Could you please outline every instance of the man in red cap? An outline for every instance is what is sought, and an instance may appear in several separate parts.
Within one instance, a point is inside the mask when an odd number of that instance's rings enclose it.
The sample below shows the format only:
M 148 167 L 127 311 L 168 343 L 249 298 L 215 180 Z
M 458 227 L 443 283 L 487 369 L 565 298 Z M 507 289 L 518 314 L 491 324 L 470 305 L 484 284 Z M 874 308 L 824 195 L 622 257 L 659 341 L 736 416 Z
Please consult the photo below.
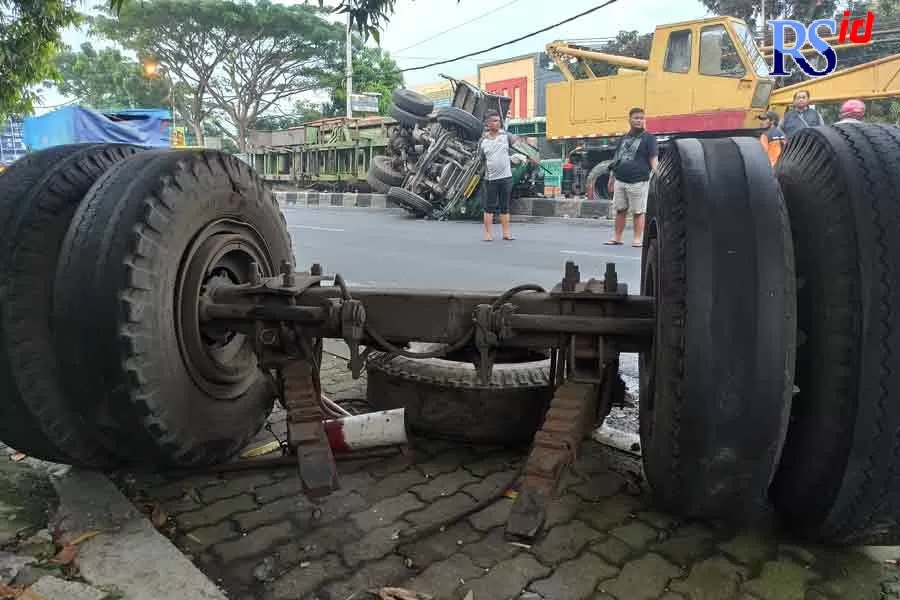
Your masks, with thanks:
M 840 119 L 835 124 L 851 122 L 860 122 L 864 120 L 866 108 L 864 103 L 857 99 L 851 99 L 843 103 L 840 109 Z

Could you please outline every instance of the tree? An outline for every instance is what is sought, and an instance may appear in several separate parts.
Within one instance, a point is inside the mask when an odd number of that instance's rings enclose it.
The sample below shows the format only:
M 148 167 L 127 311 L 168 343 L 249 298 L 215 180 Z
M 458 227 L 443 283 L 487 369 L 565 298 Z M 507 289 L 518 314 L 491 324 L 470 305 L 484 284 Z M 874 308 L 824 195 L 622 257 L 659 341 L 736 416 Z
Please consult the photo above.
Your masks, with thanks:
M 308 5 L 280 5 L 261 0 L 257 4 L 219 2 L 220 10 L 225 19 L 222 26 L 229 26 L 231 49 L 224 54 L 221 64 L 210 81 L 209 92 L 218 109 L 235 130 L 235 141 L 241 151 L 245 151 L 251 123 L 268 111 L 280 101 L 294 97 L 303 92 L 320 89 L 332 66 L 342 54 L 344 30 L 340 25 L 328 22 L 324 17 L 325 11 Z
M 353 92 L 358 93 L 366 92 L 379 94 L 379 114 L 385 114 L 393 91 L 403 85 L 403 76 L 394 60 L 379 48 L 366 47 L 358 38 L 354 40 L 353 63 Z M 332 89 L 331 101 L 324 111 L 329 116 L 342 115 L 346 114 L 346 82 L 342 67 L 332 70 L 325 82 Z
M 79 16 L 73 5 L 73 0 L 0 0 L 0 122 L 4 122 L 10 114 L 30 114 L 38 97 L 31 88 L 49 79 L 56 79 L 57 74 L 52 61 L 61 42 L 60 31 L 64 28 L 79 22 Z
M 142 108 L 152 108 L 169 105 L 170 90 L 165 80 L 145 76 L 142 67 L 139 63 L 124 56 L 118 49 L 112 48 L 95 49 L 90 43 L 83 43 L 79 52 L 65 51 L 56 56 L 55 65 L 60 74 L 60 80 L 57 86 L 61 94 L 75 96 L 80 103 L 99 109 Z
M 808 23 L 815 19 L 831 17 L 839 4 L 838 0 L 765 0 L 765 19 L 793 19 Z M 719 15 L 727 15 L 744 19 L 748 25 L 754 28 L 758 28 L 758 18 L 761 12 L 762 4 L 761 0 L 701 0 L 703 4 L 712 12 Z
M 292 114 L 271 115 L 260 117 L 251 122 L 250 126 L 250 130 L 261 131 L 272 131 L 285 129 L 297 126 L 307 122 L 319 119 L 323 116 L 322 108 L 305 101 L 299 101 L 295 103 Z

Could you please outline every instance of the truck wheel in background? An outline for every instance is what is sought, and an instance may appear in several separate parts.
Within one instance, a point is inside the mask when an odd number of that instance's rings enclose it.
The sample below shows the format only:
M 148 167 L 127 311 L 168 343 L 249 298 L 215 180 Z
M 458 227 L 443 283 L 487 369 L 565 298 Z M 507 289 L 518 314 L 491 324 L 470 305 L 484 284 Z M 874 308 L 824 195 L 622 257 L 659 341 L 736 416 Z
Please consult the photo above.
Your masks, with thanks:
M 767 493 L 783 442 L 789 414 L 795 346 L 795 285 L 791 239 L 785 208 L 769 163 L 760 145 L 733 138 L 716 140 L 677 140 L 652 179 L 640 293 L 657 299 L 656 329 L 652 349 L 641 354 L 640 431 L 646 476 L 656 499 L 664 508 L 688 518 L 720 519 L 744 524 L 766 513 Z
M 425 96 L 419 93 L 409 89 L 399 88 L 393 91 L 392 98 L 393 104 L 397 107 L 413 115 L 424 117 L 428 116 L 434 109 L 433 102 Z
M 200 466 L 218 463 L 231 457 L 260 429 L 272 407 L 276 390 L 261 368 L 246 336 L 200 323 L 199 312 L 200 289 L 226 282 L 243 283 L 251 281 L 254 260 L 264 277 L 278 274 L 281 261 L 293 262 L 290 237 L 275 198 L 262 180 L 238 158 L 213 150 L 149 150 L 118 163 L 92 188 L 76 213 L 63 244 L 54 292 L 56 335 L 63 379 L 75 408 L 97 425 L 102 442 L 125 458 L 159 466 Z
M 92 425 L 69 402 L 66 390 L 59 379 L 51 324 L 53 284 L 57 261 L 66 231 L 78 205 L 95 181 L 111 166 L 142 150 L 137 146 L 112 144 L 74 144 L 53 147 L 27 155 L 16 162 L 0 176 L 0 277 L 4 291 L 0 296 L 0 440 L 20 451 L 37 458 L 89 468 L 109 467 L 117 463 L 112 454 L 103 450 L 96 440 Z M 81 350 L 90 353 L 89 346 Z
M 476 117 L 470 113 L 456 107 L 444 107 L 437 112 L 436 119 L 440 125 L 448 128 L 455 129 L 459 132 L 463 139 L 470 140 L 478 140 L 482 135 L 484 128 L 482 122 Z
M 432 206 L 427 200 L 416 194 L 405 189 L 397 187 L 391 187 L 387 193 L 388 198 L 394 201 L 410 213 L 419 218 L 427 216 L 431 214 L 433 210 Z
M 586 196 L 588 200 L 599 200 L 612 199 L 607 189 L 610 174 L 609 167 L 612 163 L 611 159 L 599 163 L 592 168 L 589 172 L 586 179 Z
M 367 402 L 379 410 L 405 408 L 406 421 L 411 430 L 422 435 L 484 443 L 529 443 L 540 426 L 553 392 L 549 386 L 550 360 L 542 355 L 514 350 L 500 350 L 489 383 L 481 383 L 474 368 L 473 357 L 462 353 L 440 358 L 407 358 L 374 351 L 367 362 Z M 432 352 L 441 348 L 441 344 L 411 343 L 408 350 L 419 353 Z
M 427 121 L 427 119 L 409 112 L 399 107 L 394 104 L 390 104 L 388 108 L 388 114 L 395 119 L 402 125 L 411 128 L 418 126 L 423 126 Z
M 772 487 L 772 499 L 786 526 L 805 536 L 828 543 L 860 545 L 892 545 L 900 543 L 900 437 L 900 370 L 897 365 L 900 350 L 900 213 L 896 192 L 900 187 L 900 128 L 866 124 L 802 130 L 790 141 L 775 170 L 787 203 L 795 240 L 798 286 L 798 325 L 803 342 L 798 349 L 795 396 L 787 442 Z
M 367 182 L 380 193 L 387 193 L 390 187 L 402 185 L 404 174 L 393 169 L 391 157 L 386 156 L 376 156 L 372 159 L 367 176 Z

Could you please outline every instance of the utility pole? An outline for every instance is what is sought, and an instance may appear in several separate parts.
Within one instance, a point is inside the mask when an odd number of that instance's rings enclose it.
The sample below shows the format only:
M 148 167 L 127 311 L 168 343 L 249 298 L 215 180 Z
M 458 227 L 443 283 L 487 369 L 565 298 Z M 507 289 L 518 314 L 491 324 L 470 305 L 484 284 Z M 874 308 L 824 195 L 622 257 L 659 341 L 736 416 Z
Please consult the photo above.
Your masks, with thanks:
M 765 17 L 765 0 L 761 0 L 761 4 L 760 21 L 761 21 L 760 28 L 761 45 L 766 45 L 766 30 L 767 32 Z
M 346 116 L 351 119 L 352 115 L 351 102 L 353 73 L 352 66 L 352 46 L 351 23 L 351 13 L 348 12 L 347 17 L 346 40 L 345 44 L 346 48 L 346 67 L 345 71 L 346 77 Z

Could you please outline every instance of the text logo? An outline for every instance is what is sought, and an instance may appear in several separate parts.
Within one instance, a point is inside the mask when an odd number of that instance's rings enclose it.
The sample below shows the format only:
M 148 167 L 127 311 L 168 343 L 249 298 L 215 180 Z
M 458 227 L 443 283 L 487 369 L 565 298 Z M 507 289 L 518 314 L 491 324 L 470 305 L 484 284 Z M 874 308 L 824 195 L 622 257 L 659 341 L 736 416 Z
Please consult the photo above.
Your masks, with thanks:
M 790 55 L 804 73 L 813 77 L 825 76 L 835 70 L 837 59 L 835 51 L 819 32 L 819 28 L 826 28 L 830 31 L 826 37 L 837 35 L 840 43 L 845 44 L 849 38 L 850 43 L 866 43 L 871 40 L 875 14 L 870 11 L 863 17 L 850 19 L 850 11 L 844 11 L 843 17 L 839 22 L 834 19 L 819 19 L 806 26 L 798 20 L 768 20 L 773 30 L 773 63 L 770 76 L 788 76 L 792 73 L 785 68 L 785 57 Z M 820 54 L 827 60 L 824 69 L 816 70 L 800 50 L 807 41 Z M 796 39 L 790 48 L 786 48 L 785 31 L 790 28 L 795 34 Z

